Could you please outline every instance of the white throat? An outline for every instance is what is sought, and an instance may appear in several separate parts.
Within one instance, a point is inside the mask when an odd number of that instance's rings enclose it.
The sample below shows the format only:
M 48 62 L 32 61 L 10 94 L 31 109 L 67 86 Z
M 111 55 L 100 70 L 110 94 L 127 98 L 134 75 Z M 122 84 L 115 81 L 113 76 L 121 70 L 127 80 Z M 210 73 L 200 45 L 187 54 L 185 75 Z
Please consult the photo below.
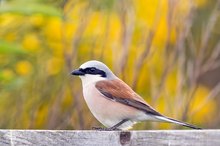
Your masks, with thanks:
M 102 80 L 107 80 L 99 75 L 91 75 L 87 74 L 84 76 L 78 76 L 81 78 L 83 87 L 85 87 L 90 84 L 93 83 L 95 83 Z

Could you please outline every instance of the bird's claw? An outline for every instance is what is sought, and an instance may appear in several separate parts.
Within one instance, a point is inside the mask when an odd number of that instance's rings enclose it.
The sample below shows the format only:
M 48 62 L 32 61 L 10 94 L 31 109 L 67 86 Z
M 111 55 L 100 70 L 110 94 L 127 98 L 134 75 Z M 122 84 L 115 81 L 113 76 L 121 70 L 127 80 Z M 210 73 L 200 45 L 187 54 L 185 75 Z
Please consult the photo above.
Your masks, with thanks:
M 111 131 L 120 130 L 120 129 L 112 127 L 108 128 L 98 127 L 92 127 L 92 130 L 105 131 Z

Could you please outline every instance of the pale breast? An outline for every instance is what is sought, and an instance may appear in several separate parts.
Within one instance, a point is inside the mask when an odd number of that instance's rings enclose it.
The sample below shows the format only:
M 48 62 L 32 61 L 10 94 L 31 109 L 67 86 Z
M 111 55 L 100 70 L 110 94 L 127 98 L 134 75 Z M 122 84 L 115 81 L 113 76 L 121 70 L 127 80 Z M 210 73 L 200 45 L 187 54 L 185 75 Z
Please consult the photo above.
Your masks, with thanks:
M 120 122 L 121 120 L 125 119 L 129 119 L 132 121 L 128 121 L 130 122 L 124 124 L 124 127 L 128 127 L 133 125 L 134 122 L 135 124 L 135 119 L 138 119 L 137 115 L 138 116 L 139 116 L 141 111 L 123 104 L 115 102 L 105 98 L 95 87 L 95 86 L 90 84 L 89 86 L 85 86 L 83 89 L 83 92 L 84 98 L 90 110 L 97 120 L 107 127 L 111 127 Z

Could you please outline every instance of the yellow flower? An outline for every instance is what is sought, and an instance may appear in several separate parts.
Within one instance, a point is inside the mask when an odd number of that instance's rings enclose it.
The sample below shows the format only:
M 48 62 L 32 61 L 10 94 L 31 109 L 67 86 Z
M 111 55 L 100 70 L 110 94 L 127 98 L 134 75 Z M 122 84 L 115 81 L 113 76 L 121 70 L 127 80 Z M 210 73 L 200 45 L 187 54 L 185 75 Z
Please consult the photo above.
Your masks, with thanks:
M 118 16 L 114 14 L 112 14 L 111 16 L 110 14 L 109 23 L 109 29 L 108 27 L 109 31 L 108 29 L 109 37 L 109 42 L 111 42 L 111 45 L 116 42 L 119 41 L 121 31 L 121 27 L 120 20 Z
M 27 61 L 19 61 L 16 65 L 15 70 L 16 68 L 16 72 L 20 75 L 24 75 L 23 76 L 27 75 L 31 72 L 32 68 L 32 65 Z
M 197 90 L 194 97 L 192 101 L 191 108 L 190 112 L 194 113 L 191 117 L 193 121 L 197 122 L 195 123 L 200 123 L 211 122 L 214 115 L 216 111 L 216 106 L 217 106 L 215 101 L 214 100 L 210 100 L 206 101 L 206 99 L 209 93 L 209 90 L 206 88 L 202 86 L 200 86 Z M 204 104 L 204 106 L 200 107 L 201 103 L 202 104 Z M 200 108 L 198 109 L 199 106 Z
M 64 25 L 65 29 L 64 28 L 65 34 L 64 32 L 65 37 L 65 41 L 70 42 L 72 41 L 73 35 L 75 31 L 77 26 L 76 25 L 75 23 L 66 22 Z
M 29 51 L 35 51 L 39 50 L 40 46 L 40 42 L 38 38 L 35 34 L 29 34 L 25 35 L 23 40 L 22 43 L 22 44 L 24 48 L 25 49 Z
M 10 42 L 14 41 L 16 38 L 16 34 L 14 32 L 10 32 L 5 35 L 5 40 L 6 40 Z
M 168 34 L 167 29 L 167 24 L 166 20 L 167 21 L 165 16 L 163 16 L 160 21 L 156 29 L 156 32 L 154 37 L 153 44 L 157 46 L 158 47 L 163 48 L 164 45 L 166 41 L 167 37 L 167 32 Z
M 167 105 L 166 107 L 166 102 L 164 97 L 160 96 L 158 99 L 157 104 L 156 102 L 155 108 L 159 111 L 161 112 L 159 113 L 165 113 L 166 111 Z M 170 115 L 171 115 L 171 114 L 170 113 Z M 169 116 L 169 115 L 168 114 L 168 116 Z
M 46 37 L 50 40 L 54 40 L 58 41 L 56 40 L 61 40 L 62 32 L 61 34 L 62 30 L 62 24 L 60 19 L 58 18 L 50 18 L 48 22 L 45 27 L 44 32 Z
M 145 25 L 149 26 L 147 27 L 152 27 L 154 23 L 155 19 L 155 15 L 156 15 L 159 4 L 159 0 L 138 0 L 137 2 L 136 0 L 135 6 L 136 14 L 139 19 L 138 21 L 139 21 Z
M 1 13 L 1 21 L 0 25 L 2 28 L 6 27 L 6 28 L 14 23 L 15 19 L 17 21 L 19 21 L 21 20 L 17 18 L 17 16 L 11 13 Z
M 177 88 L 178 81 L 177 78 L 177 71 L 176 70 L 168 74 L 167 78 L 165 82 L 166 92 L 168 92 L 170 96 L 171 97 L 175 97 L 176 92 Z
M 41 27 L 44 23 L 44 17 L 41 15 L 34 15 L 30 17 L 30 22 L 31 22 L 33 26 L 37 27 Z

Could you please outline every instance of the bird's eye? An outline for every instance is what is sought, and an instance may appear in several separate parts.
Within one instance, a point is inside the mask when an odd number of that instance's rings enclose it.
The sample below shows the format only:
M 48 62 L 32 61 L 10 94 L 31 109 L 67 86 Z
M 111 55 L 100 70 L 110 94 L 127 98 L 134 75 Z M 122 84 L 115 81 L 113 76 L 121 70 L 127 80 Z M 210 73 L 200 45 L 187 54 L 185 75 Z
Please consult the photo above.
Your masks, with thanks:
M 95 68 L 91 68 L 88 70 L 92 73 L 93 73 L 97 70 Z

